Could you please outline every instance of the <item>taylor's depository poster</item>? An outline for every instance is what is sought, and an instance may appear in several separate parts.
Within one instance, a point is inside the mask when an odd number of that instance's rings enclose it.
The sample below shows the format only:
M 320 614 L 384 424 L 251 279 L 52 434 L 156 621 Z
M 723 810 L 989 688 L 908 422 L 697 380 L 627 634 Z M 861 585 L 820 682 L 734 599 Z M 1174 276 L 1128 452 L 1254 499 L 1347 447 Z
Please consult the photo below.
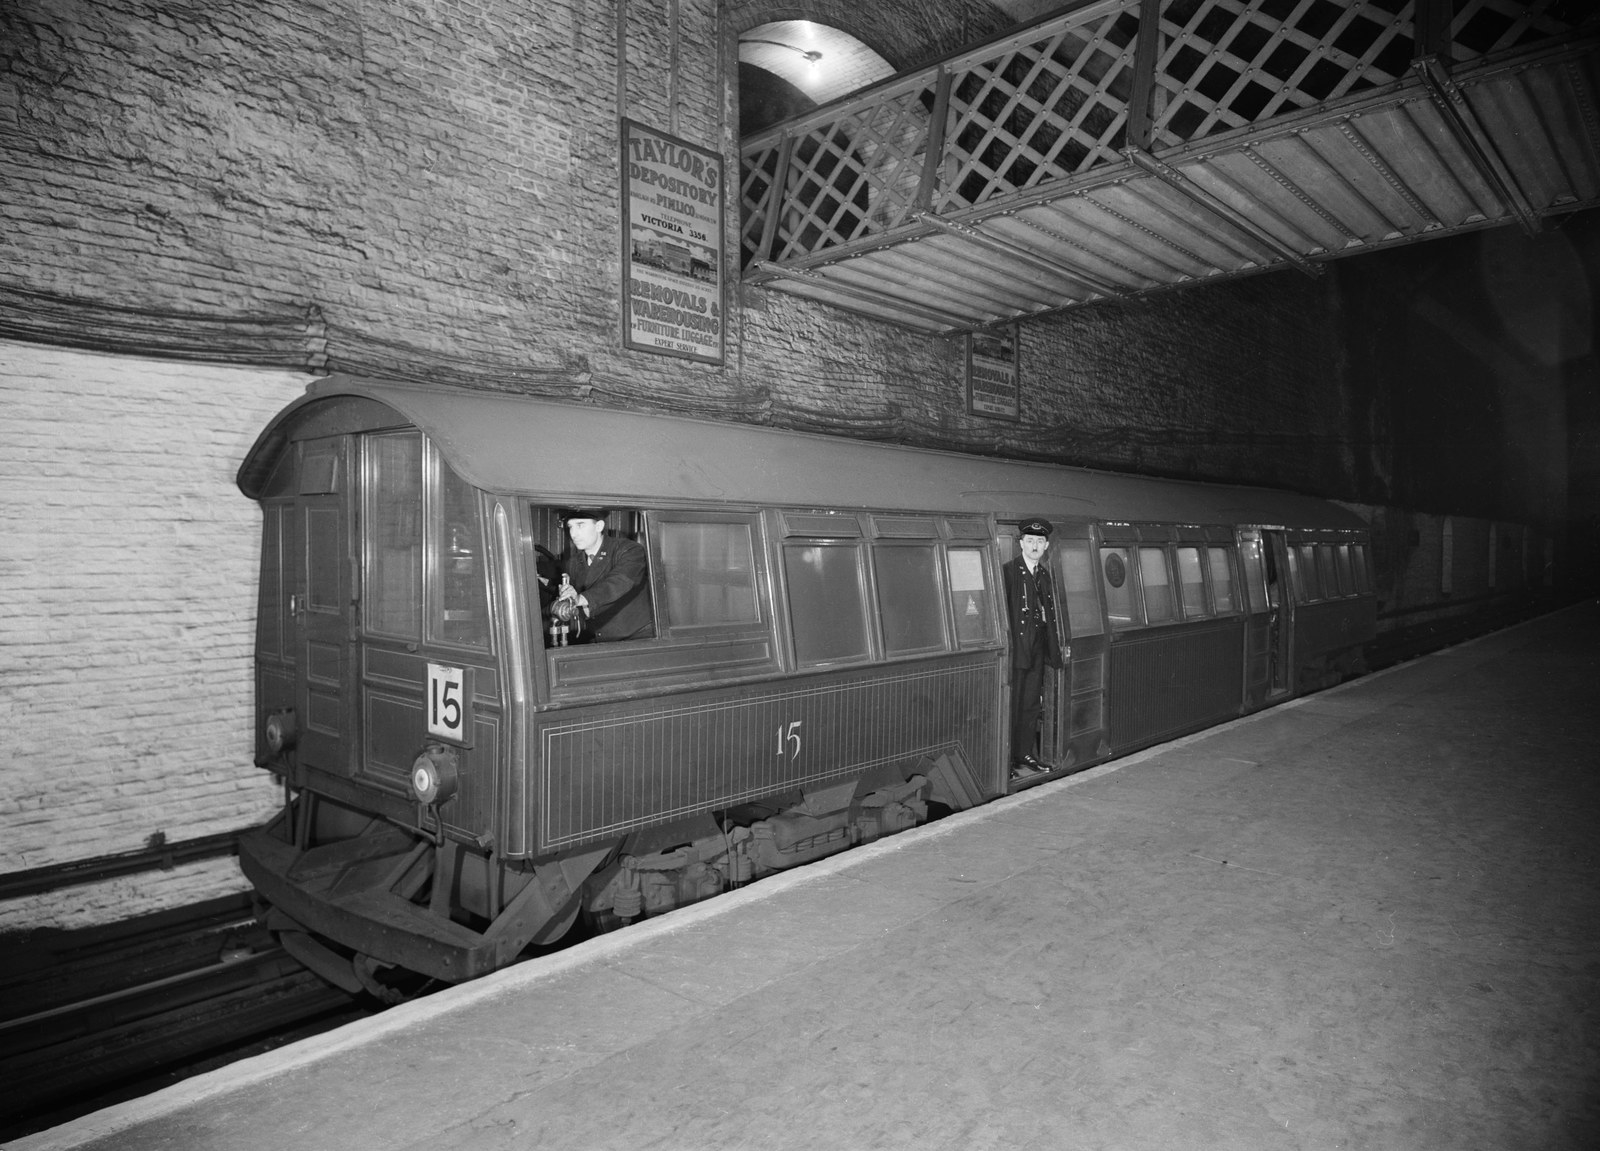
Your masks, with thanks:
M 722 302 L 722 164 L 720 156 L 630 120 L 622 121 L 624 346 L 720 364 L 724 357 Z

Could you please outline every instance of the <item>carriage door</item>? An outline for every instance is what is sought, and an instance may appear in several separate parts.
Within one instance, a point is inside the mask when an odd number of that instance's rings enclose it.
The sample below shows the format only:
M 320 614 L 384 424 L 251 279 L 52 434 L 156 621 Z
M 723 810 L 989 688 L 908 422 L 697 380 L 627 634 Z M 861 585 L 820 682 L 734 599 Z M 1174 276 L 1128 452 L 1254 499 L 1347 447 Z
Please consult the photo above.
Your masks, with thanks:
M 346 437 L 329 437 L 303 442 L 297 496 L 288 512 L 291 547 L 289 605 L 294 631 L 297 711 L 300 717 L 299 762 L 303 766 L 345 776 L 352 772 L 350 718 L 353 672 L 351 661 L 351 559 L 348 534 L 349 445 Z
M 1063 648 L 1070 644 L 1070 655 L 1058 680 L 1058 744 L 1053 761 L 1069 770 L 1082 768 L 1111 753 L 1105 730 L 1106 717 L 1105 698 L 1108 646 L 1094 557 L 1094 544 L 1085 525 L 1062 524 L 1051 551 L 1059 597 L 1058 609 L 1067 633 L 1062 636 Z
M 1246 635 L 1247 650 L 1245 695 L 1248 708 L 1255 708 L 1286 693 L 1290 686 L 1290 647 L 1292 635 L 1293 598 L 1288 584 L 1287 547 L 1282 531 L 1248 530 L 1240 532 L 1240 554 L 1249 595 L 1249 614 Z

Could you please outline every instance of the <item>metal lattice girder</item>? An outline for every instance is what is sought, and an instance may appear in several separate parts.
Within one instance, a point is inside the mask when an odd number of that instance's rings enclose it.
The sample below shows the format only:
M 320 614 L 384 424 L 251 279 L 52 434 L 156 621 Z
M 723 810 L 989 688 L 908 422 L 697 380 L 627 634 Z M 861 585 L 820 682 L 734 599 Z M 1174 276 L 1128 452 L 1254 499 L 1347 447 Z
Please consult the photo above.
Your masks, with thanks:
M 1320 260 L 1465 228 L 1515 222 L 1533 231 L 1545 215 L 1600 203 L 1599 18 L 1575 0 L 1094 0 L 746 140 L 742 190 L 746 279 L 924 328 L 952 330 L 1215 278 L 1288 266 L 1314 273 Z
M 1113 161 L 1124 140 L 1132 81 L 1133 43 L 1138 19 L 1121 5 L 1100 4 L 1081 22 L 1051 28 L 1046 36 L 1017 41 L 1001 54 L 972 61 L 955 73 L 940 190 L 933 203 L 938 210 L 981 203 L 998 195 L 1079 173 L 1099 163 Z

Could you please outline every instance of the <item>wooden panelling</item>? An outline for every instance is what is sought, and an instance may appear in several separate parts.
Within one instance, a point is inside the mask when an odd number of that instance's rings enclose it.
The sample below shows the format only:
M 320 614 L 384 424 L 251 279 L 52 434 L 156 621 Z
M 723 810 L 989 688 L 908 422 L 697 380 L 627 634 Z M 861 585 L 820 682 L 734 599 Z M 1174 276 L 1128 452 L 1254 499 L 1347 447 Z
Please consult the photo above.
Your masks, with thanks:
M 1001 671 L 997 654 L 933 660 L 906 667 L 824 675 L 766 690 L 740 689 L 550 713 L 541 718 L 536 737 L 538 756 L 535 821 L 541 853 L 621 833 L 696 811 L 846 778 L 881 765 L 913 766 L 920 757 L 959 748 L 969 763 L 988 764 L 998 759 L 996 717 Z
M 1120 753 L 1237 714 L 1241 706 L 1243 642 L 1241 621 L 1231 620 L 1124 633 L 1111 645 L 1111 744 Z

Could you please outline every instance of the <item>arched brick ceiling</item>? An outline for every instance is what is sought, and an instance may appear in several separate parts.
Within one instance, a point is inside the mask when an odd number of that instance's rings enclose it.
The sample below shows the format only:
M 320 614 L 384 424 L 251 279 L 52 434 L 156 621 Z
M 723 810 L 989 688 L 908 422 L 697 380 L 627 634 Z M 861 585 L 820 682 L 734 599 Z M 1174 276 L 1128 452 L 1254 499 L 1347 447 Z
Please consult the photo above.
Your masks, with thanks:
M 806 20 L 783 20 L 760 25 L 739 35 L 739 62 L 771 72 L 795 87 L 817 104 L 827 103 L 894 74 L 895 70 L 885 58 L 855 36 L 836 28 Z

